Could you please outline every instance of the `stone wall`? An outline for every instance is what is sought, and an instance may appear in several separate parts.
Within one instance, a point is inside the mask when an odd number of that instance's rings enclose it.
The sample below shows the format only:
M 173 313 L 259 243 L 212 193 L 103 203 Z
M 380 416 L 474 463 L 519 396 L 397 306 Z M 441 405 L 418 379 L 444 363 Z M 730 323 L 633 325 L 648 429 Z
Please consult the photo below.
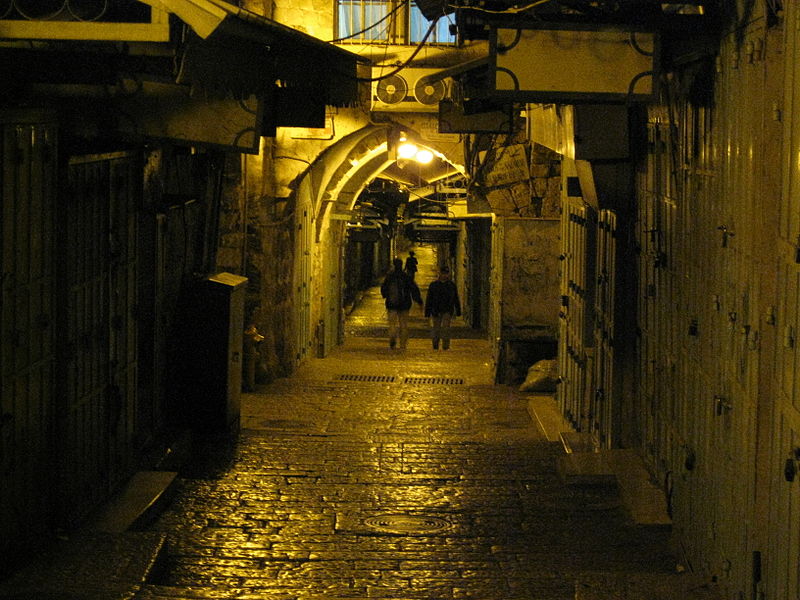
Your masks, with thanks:
M 560 211 L 561 168 L 560 156 L 540 145 L 523 142 L 508 144 L 504 141 L 493 146 L 486 154 L 480 173 L 481 190 L 494 213 L 499 216 L 546 218 L 559 218 Z
M 560 245 L 559 234 L 560 222 L 556 220 L 505 218 L 504 223 L 503 293 L 503 328 L 521 328 L 540 327 L 555 332 L 558 324 L 559 296 L 559 277 L 558 260 Z
M 293 216 L 290 203 L 285 199 L 262 193 L 266 186 L 269 192 L 275 190 L 275 177 L 271 171 L 270 156 L 269 152 L 258 156 L 227 155 L 220 208 L 216 269 L 246 276 L 248 280 L 245 304 L 245 330 L 253 324 L 264 339 L 259 345 L 260 358 L 256 370 L 256 380 L 263 382 L 289 374 L 293 367 L 294 348 L 292 300 L 293 234 Z M 271 150 L 272 142 L 266 141 L 265 147 Z
M 286 202 L 275 198 L 263 197 L 249 203 L 247 229 L 247 257 L 246 274 L 249 279 L 248 287 L 251 291 L 247 297 L 245 314 L 246 326 L 254 325 L 265 338 L 259 346 L 260 362 L 256 370 L 256 381 L 263 382 L 291 373 L 294 354 L 292 274 L 294 254 L 293 213 L 280 214 L 278 208 Z

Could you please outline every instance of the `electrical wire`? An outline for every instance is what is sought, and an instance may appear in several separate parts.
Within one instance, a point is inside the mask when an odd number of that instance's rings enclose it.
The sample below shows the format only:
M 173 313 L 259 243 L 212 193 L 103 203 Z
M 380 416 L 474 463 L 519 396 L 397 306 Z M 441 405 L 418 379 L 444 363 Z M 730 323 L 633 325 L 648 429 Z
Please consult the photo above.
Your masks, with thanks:
M 551 2 L 553 0 L 537 0 L 523 7 L 514 7 L 502 10 L 495 10 L 482 8 L 474 6 L 453 4 L 448 4 L 448 7 L 457 10 L 469 10 L 492 14 L 515 14 L 526 11 L 541 5 Z
M 397 13 L 402 8 L 408 4 L 411 0 L 402 0 L 399 4 L 378 21 L 359 31 L 351 34 L 347 36 L 327 41 L 329 43 L 334 43 L 354 38 L 374 28 Z
M 436 20 L 432 21 L 427 31 L 412 53 L 404 62 L 388 73 L 375 78 L 369 78 L 355 77 L 356 81 L 363 82 L 373 82 L 383 80 L 395 75 L 411 63 L 424 46 L 434 29 L 439 19 L 437 18 Z
M 290 156 L 286 155 L 280 155 L 272 157 L 274 160 L 281 159 L 293 160 L 305 163 L 306 164 L 311 165 L 312 163 L 308 160 L 297 157 Z

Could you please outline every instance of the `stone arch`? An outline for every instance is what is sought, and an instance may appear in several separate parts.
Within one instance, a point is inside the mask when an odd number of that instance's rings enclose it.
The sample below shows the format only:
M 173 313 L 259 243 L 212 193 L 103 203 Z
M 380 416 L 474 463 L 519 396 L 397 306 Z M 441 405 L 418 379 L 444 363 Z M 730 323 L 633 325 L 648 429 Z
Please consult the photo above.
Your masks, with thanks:
M 330 146 L 317 158 L 298 183 L 298 194 L 308 195 L 313 206 L 317 241 L 321 238 L 323 229 L 329 224 L 331 214 L 342 215 L 351 213 L 360 193 L 367 184 L 393 162 L 387 142 L 391 130 L 401 129 L 412 131 L 409 127 L 393 122 L 381 124 L 371 124 L 348 135 Z M 425 140 L 423 136 L 416 135 L 422 140 L 419 145 L 429 149 L 455 166 L 458 171 L 465 172 L 459 157 L 452 157 L 452 150 L 434 141 Z
M 333 332 L 341 331 L 342 316 L 337 307 L 341 307 L 341 255 L 347 220 L 363 188 L 395 160 L 389 153 L 388 140 L 391 130 L 401 127 L 408 132 L 409 127 L 390 122 L 383 124 L 371 124 L 345 136 L 322 152 L 298 181 L 295 193 L 299 204 L 311 210 L 313 232 L 304 229 L 306 235 L 312 234 L 315 247 L 312 252 L 302 252 L 296 257 L 297 287 L 313 291 L 307 295 L 308 302 L 302 299 L 298 319 L 307 325 L 298 332 L 298 347 L 309 347 L 312 341 L 312 325 L 316 323 L 318 351 L 324 355 L 337 339 Z M 453 163 L 441 149 L 426 141 L 420 141 L 419 145 L 426 147 L 448 162 Z

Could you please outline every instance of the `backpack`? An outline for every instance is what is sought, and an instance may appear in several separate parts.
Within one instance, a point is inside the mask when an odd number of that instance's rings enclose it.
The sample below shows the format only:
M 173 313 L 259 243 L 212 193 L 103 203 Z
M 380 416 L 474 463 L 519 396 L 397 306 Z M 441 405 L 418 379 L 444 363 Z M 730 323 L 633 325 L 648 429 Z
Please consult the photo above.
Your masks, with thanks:
M 408 286 L 404 284 L 400 277 L 396 276 L 390 278 L 387 290 L 386 301 L 387 307 L 395 308 L 400 306 L 409 298 Z

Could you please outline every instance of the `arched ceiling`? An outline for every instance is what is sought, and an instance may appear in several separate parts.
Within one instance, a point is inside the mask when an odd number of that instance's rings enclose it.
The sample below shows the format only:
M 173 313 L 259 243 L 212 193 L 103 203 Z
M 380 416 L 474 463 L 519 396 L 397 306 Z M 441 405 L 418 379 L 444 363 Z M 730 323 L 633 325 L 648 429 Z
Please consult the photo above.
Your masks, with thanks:
M 369 214 L 379 219 L 388 218 L 393 219 L 399 204 L 435 195 L 439 186 L 453 179 L 465 180 L 464 169 L 446 156 L 445 149 L 437 148 L 435 143 L 422 141 L 414 132 L 409 132 L 419 147 L 430 149 L 435 157 L 427 166 L 411 160 L 397 160 L 394 148 L 390 149 L 388 141 L 399 126 L 392 123 L 368 126 L 344 138 L 326 150 L 311 170 L 306 183 L 314 189 L 318 210 L 317 233 L 330 218 L 342 221 L 353 216 L 360 200 L 369 203 Z M 373 181 L 375 186 L 391 193 L 383 194 L 365 191 Z M 358 206 L 359 211 L 367 206 Z

